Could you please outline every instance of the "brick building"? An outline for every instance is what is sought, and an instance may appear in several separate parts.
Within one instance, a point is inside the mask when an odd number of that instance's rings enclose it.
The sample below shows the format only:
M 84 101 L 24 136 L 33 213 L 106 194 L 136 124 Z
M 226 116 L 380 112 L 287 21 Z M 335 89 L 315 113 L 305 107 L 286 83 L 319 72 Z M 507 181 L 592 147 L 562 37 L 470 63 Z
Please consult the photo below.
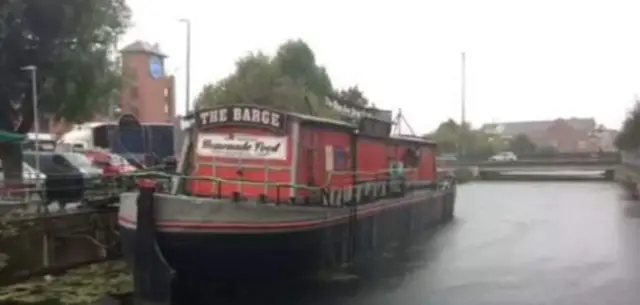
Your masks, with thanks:
M 175 99 L 174 94 L 175 82 L 174 77 L 165 74 L 164 61 L 166 57 L 160 50 L 157 44 L 153 45 L 142 41 L 135 41 L 122 49 L 122 64 L 125 78 L 123 87 L 121 91 L 120 107 L 122 114 L 131 114 L 135 116 L 142 122 L 157 123 L 162 122 L 171 123 L 175 113 Z
M 552 147 L 561 152 L 595 152 L 599 150 L 611 150 L 613 146 L 603 142 L 609 142 L 602 138 L 602 127 L 597 125 L 595 119 L 591 118 L 574 118 L 564 119 L 560 118 L 555 120 L 541 121 L 513 122 L 496 123 L 486 124 L 481 127 L 481 131 L 498 136 L 502 139 L 508 140 L 520 134 L 523 134 L 530 138 L 538 147 Z M 609 130 L 605 133 L 609 135 Z
M 120 50 L 124 77 L 120 95 L 119 105 L 115 105 L 120 109 L 120 114 L 134 114 L 141 122 L 158 123 L 164 122 L 171 123 L 175 114 L 175 81 L 173 76 L 165 74 L 164 63 L 166 55 L 161 52 L 157 44 L 153 45 L 143 41 L 135 41 Z M 46 113 L 40 113 L 40 130 L 44 133 L 52 133 L 60 136 L 72 127 L 64 121 L 54 121 L 54 115 Z M 105 114 L 96 113 L 94 121 L 107 121 L 113 119 Z

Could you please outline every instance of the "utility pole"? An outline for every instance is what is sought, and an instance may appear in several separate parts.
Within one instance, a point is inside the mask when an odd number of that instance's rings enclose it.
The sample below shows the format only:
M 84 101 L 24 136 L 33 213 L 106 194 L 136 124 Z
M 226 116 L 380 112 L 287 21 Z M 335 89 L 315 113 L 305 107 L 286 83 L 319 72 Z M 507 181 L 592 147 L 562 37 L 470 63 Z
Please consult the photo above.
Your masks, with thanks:
M 33 65 L 22 67 L 22 70 L 29 72 L 31 80 L 32 100 L 33 115 L 34 119 L 33 123 L 34 131 L 34 150 L 36 154 L 39 152 L 40 148 L 39 136 L 40 132 L 40 121 L 38 107 L 38 102 L 37 79 L 37 67 Z M 41 173 L 40 158 L 35 157 L 35 163 L 36 169 L 38 173 Z
M 186 27 L 186 84 L 185 93 L 186 97 L 185 105 L 186 103 L 185 115 L 188 115 L 190 110 L 190 79 L 191 73 L 190 69 L 191 61 L 191 23 L 189 19 L 184 19 L 184 18 L 179 21 L 185 23 Z
M 461 57 L 461 115 L 459 141 L 459 155 L 461 156 L 465 154 L 465 132 L 464 128 L 466 120 L 466 56 L 465 52 L 462 52 Z

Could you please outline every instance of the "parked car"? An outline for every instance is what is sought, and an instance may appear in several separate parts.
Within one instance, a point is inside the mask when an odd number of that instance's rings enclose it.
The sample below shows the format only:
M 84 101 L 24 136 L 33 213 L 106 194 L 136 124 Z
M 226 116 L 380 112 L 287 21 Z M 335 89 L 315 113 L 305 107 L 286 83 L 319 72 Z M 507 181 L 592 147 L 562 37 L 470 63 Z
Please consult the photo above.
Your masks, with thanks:
M 41 196 L 44 196 L 43 190 L 46 177 L 46 175 L 30 166 L 26 163 L 23 163 L 22 185 L 18 186 L 11 186 L 11 188 L 15 188 L 16 191 L 25 192 L 29 195 L 35 193 Z M 0 184 L 2 185 L 2 189 L 8 194 L 11 190 L 5 185 L 4 172 L 3 173 L 4 168 L 0 160 Z
M 117 176 L 121 174 L 135 171 L 137 168 L 133 166 L 124 158 L 116 154 L 111 153 L 102 151 L 85 151 L 86 157 L 92 162 L 93 166 L 103 169 L 102 170 L 103 175 L 108 176 Z
M 86 190 L 95 191 L 100 191 L 104 189 L 103 170 L 93 165 L 91 161 L 84 155 L 80 153 L 74 152 L 67 152 L 63 153 L 58 154 L 66 159 L 69 164 L 74 167 L 78 169 L 83 175 L 84 181 L 84 185 Z
M 512 152 L 501 152 L 489 158 L 489 161 L 515 161 L 517 160 L 517 156 Z
M 46 177 L 44 185 L 46 201 L 49 204 L 53 202 L 58 202 L 62 208 L 68 203 L 75 202 L 80 202 L 84 198 L 85 190 L 85 174 L 79 169 L 75 167 L 65 158 L 61 154 L 53 152 L 31 152 L 25 151 L 23 154 L 24 161 L 31 167 L 36 167 L 36 160 L 39 160 L 40 170 Z
M 115 182 L 115 186 L 119 188 L 123 187 L 125 181 L 129 182 L 133 179 L 127 179 L 121 175 L 123 174 L 132 172 L 138 170 L 138 168 L 130 164 L 126 159 L 119 155 L 103 151 L 86 151 L 85 153 L 87 157 L 92 163 L 95 166 L 102 169 L 103 175 L 108 182 Z M 126 184 L 132 187 L 134 183 L 128 183 Z

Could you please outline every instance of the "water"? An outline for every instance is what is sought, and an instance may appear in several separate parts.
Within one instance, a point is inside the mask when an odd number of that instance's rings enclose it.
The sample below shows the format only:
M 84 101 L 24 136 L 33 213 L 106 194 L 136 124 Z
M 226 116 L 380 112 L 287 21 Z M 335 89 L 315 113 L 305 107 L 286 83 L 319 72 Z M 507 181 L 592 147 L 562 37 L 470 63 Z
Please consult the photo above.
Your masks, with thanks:
M 333 280 L 303 283 L 266 283 L 262 285 L 229 287 L 215 291 L 199 287 L 201 296 L 216 294 L 215 298 L 210 297 L 188 300 L 189 304 L 291 304 L 301 305 L 324 304 L 346 305 L 431 304 L 437 305 L 470 304 L 536 304 L 627 305 L 640 304 L 640 204 L 623 201 L 620 188 L 614 184 L 591 182 L 559 183 L 488 182 L 468 184 L 460 187 L 455 221 L 429 234 L 407 249 L 391 250 L 357 279 L 334 275 Z

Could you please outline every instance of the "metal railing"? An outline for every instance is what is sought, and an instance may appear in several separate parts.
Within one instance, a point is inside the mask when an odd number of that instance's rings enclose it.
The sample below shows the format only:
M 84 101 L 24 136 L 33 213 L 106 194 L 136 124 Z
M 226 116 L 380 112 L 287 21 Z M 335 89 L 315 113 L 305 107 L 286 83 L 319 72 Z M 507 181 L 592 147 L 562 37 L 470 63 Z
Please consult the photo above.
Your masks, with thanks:
M 233 202 L 252 201 L 263 204 L 272 204 L 279 205 L 284 204 L 308 206 L 329 206 L 333 207 L 356 206 L 365 204 L 382 199 L 402 197 L 419 190 L 430 190 L 445 189 L 455 185 L 453 177 L 446 177 L 438 181 L 420 181 L 404 179 L 396 179 L 391 176 L 388 171 L 382 171 L 376 174 L 371 174 L 376 178 L 368 179 L 360 179 L 353 184 L 344 187 L 318 186 L 312 186 L 300 184 L 276 183 L 272 182 L 243 180 L 242 183 L 246 185 L 259 185 L 265 189 L 276 188 L 276 195 L 272 197 L 267 196 L 266 192 L 259 194 L 254 198 L 243 198 L 241 192 L 235 191 L 226 194 L 222 191 L 224 184 L 238 184 L 237 180 L 222 179 L 211 177 L 197 177 L 157 171 L 140 171 L 124 175 L 129 182 L 125 188 L 129 188 L 140 179 L 146 179 L 155 180 L 158 193 L 170 193 L 170 185 L 178 180 L 184 183 L 195 181 L 205 181 L 214 184 L 215 191 L 208 197 L 214 199 L 226 199 Z M 178 194 L 202 197 L 192 193 L 186 187 Z M 301 196 L 287 196 L 290 189 L 294 189 Z M 345 173 L 329 173 L 332 175 Z
M 0 180 L 0 215 L 11 213 L 18 213 L 23 214 L 57 212 L 69 209 L 87 208 L 98 208 L 107 206 L 118 202 L 119 195 L 122 191 L 122 184 L 118 176 L 104 176 L 86 177 L 63 175 L 49 175 L 45 178 L 24 176 L 21 185 L 10 185 Z

